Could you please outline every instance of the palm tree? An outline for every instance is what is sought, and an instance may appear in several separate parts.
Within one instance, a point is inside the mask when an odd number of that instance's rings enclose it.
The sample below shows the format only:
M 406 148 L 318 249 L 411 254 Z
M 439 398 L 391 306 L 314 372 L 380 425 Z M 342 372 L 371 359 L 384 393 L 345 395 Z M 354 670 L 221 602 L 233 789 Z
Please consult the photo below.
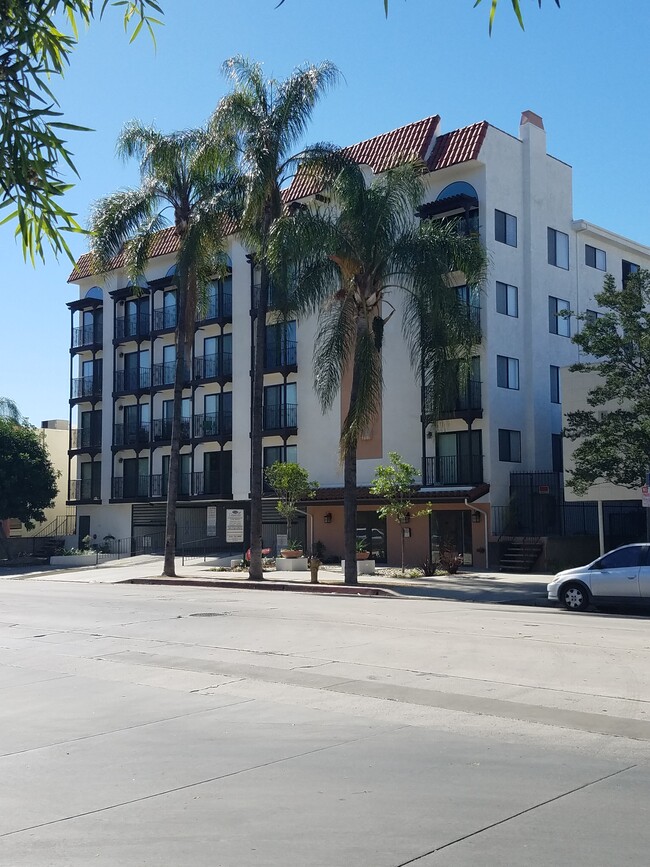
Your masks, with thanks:
M 101 269 L 108 270 L 117 252 L 123 251 L 125 269 L 135 287 L 143 276 L 157 233 L 169 224 L 165 211 L 171 210 L 178 248 L 176 256 L 177 320 L 175 336 L 176 350 L 173 409 L 166 515 L 164 575 L 174 576 L 176 504 L 178 491 L 182 396 L 194 333 L 197 305 L 211 277 L 225 268 L 224 233 L 228 218 L 237 215 L 237 184 L 230 152 L 212 132 L 204 128 L 167 134 L 134 120 L 124 128 L 118 140 L 117 151 L 124 158 L 139 158 L 141 183 L 137 189 L 119 191 L 95 203 L 91 217 L 91 248 Z
M 294 174 L 299 163 L 305 156 L 328 152 L 328 146 L 320 145 L 296 153 L 318 100 L 338 78 L 337 68 L 329 62 L 297 68 L 286 80 L 265 79 L 261 65 L 239 56 L 226 61 L 224 69 L 234 82 L 234 91 L 222 99 L 211 120 L 211 127 L 219 136 L 232 138 L 239 153 L 246 186 L 246 200 L 240 228 L 243 241 L 247 245 L 260 272 L 259 294 L 253 305 L 255 320 L 254 329 L 251 401 L 251 482 L 250 561 L 249 578 L 263 581 L 262 559 L 263 409 L 263 390 L 266 326 L 271 276 L 268 259 L 268 244 L 273 225 L 281 216 L 283 209 L 282 188 Z
M 410 163 L 390 169 L 367 185 L 360 166 L 346 165 L 329 189 L 330 203 L 297 210 L 277 223 L 272 243 L 272 262 L 293 262 L 291 305 L 298 314 L 319 313 L 319 324 L 314 352 L 315 388 L 324 411 L 329 408 L 340 389 L 343 376 L 351 370 L 350 398 L 341 433 L 340 452 L 344 467 L 344 509 L 345 583 L 357 583 L 356 555 L 357 443 L 379 412 L 382 390 L 382 343 L 385 328 L 395 309 L 390 299 L 398 295 L 402 308 L 402 330 L 414 369 L 422 376 L 429 407 L 439 406 L 448 391 L 450 372 L 457 378 L 459 369 L 467 365 L 478 336 L 454 286 L 454 272 L 462 271 L 467 283 L 478 284 L 484 271 L 485 253 L 477 238 L 460 234 L 455 225 L 429 221 L 417 224 L 413 214 L 422 200 L 421 166 Z
M 16 403 L 11 398 L 0 397 L 0 418 L 4 418 L 12 421 L 18 424 L 23 424 L 24 418 Z

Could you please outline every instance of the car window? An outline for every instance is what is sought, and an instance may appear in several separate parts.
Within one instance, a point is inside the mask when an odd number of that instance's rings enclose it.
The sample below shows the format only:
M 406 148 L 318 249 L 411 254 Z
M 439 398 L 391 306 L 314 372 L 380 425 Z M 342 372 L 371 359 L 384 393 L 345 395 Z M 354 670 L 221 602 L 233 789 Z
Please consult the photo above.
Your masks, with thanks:
M 612 552 L 606 555 L 594 564 L 594 569 L 612 569 L 639 566 L 643 549 L 641 546 L 630 546 Z

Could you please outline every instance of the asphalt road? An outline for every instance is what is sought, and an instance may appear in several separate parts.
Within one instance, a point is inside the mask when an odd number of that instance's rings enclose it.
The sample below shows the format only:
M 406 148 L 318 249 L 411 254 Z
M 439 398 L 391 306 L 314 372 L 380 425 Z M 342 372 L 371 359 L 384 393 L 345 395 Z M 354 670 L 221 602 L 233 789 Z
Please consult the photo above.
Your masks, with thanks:
M 650 650 L 647 618 L 430 600 L 353 598 L 232 590 L 76 583 L 64 581 L 0 580 L 0 864 L 7 867 L 153 865 L 160 867 L 393 867 L 441 865 L 647 865 L 649 860 Z

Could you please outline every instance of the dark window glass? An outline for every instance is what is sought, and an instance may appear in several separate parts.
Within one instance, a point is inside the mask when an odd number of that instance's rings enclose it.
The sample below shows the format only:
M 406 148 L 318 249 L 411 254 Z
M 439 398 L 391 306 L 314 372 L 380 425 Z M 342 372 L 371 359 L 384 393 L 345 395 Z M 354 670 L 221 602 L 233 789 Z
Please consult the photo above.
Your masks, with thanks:
M 568 270 L 569 268 L 569 236 L 565 233 L 556 230 L 549 227 L 547 231 L 548 233 L 548 260 L 549 264 Z
M 551 402 L 557 404 L 561 403 L 560 392 L 560 367 L 552 365 L 550 367 L 550 394 Z
M 639 265 L 626 260 L 622 260 L 622 278 L 623 284 L 631 274 L 637 273 L 640 269 Z
M 516 430 L 499 429 L 498 433 L 499 439 L 499 461 L 521 463 L 521 432 Z
M 497 355 L 497 383 L 498 387 L 516 390 L 519 389 L 519 359 Z
M 497 281 L 496 286 L 497 308 L 497 312 L 506 315 L 513 317 L 518 317 L 518 287 Z
M 559 473 L 563 472 L 563 461 L 562 434 L 551 434 L 552 446 L 552 470 Z
M 517 218 L 500 210 L 495 210 L 495 239 L 500 242 L 515 247 L 517 246 Z
M 549 332 L 560 336 L 571 337 L 571 326 L 570 317 L 561 316 L 562 311 L 568 311 L 570 308 L 569 302 L 565 300 L 549 296 Z
M 628 546 L 607 554 L 596 563 L 594 568 L 601 569 L 610 569 L 632 567 L 639 566 L 641 561 L 641 554 L 644 549 L 640 546 Z
M 602 271 L 606 271 L 606 253 L 602 250 L 589 245 L 585 245 L 585 264 L 590 267 L 595 268 Z

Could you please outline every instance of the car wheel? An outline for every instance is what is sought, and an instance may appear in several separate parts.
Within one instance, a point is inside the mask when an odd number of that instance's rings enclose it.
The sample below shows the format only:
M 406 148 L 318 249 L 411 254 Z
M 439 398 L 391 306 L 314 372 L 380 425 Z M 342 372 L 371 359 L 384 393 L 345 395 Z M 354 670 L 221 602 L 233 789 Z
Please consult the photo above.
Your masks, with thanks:
M 568 583 L 561 588 L 560 595 L 560 600 L 566 609 L 572 611 L 583 611 L 588 608 L 590 601 L 588 592 L 583 584 L 575 583 Z

